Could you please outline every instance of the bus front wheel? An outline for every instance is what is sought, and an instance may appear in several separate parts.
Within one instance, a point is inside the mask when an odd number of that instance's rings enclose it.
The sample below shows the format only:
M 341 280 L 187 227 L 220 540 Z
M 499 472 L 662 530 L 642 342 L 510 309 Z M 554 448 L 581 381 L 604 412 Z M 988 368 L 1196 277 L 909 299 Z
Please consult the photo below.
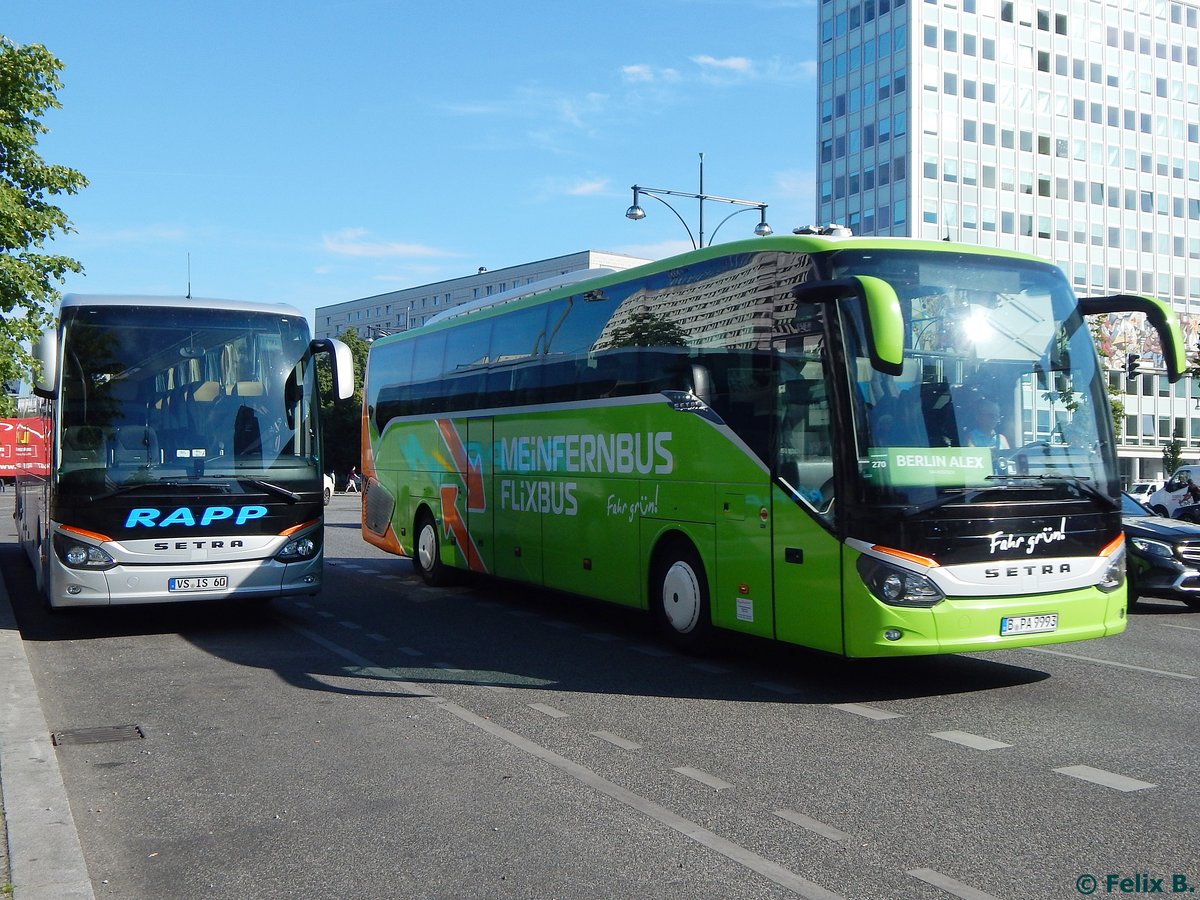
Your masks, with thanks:
M 672 545 L 659 555 L 653 573 L 651 588 L 651 606 L 659 631 L 669 643 L 687 652 L 698 653 L 706 650 L 712 639 L 712 625 L 707 582 L 703 564 L 697 551 L 689 544 L 681 541 Z
M 434 586 L 443 586 L 449 583 L 451 574 L 449 568 L 445 566 L 440 557 L 440 547 L 436 523 L 433 517 L 427 510 L 423 510 L 418 516 L 415 529 L 416 535 L 416 545 L 413 557 L 414 566 L 427 585 Z

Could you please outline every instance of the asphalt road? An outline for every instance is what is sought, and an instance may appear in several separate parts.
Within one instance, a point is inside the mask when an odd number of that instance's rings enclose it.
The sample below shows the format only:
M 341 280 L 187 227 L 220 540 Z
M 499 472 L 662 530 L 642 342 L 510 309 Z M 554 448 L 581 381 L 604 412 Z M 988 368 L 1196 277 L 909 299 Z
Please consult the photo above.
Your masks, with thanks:
M 1153 892 L 1186 893 L 1200 885 L 1200 615 L 1175 602 L 1145 600 L 1122 637 L 1056 648 L 893 662 L 850 662 L 739 638 L 704 660 L 675 655 L 654 642 L 642 615 L 562 596 L 488 582 L 438 590 L 423 587 L 407 563 L 365 545 L 357 535 L 358 496 L 337 496 L 328 511 L 326 588 L 309 602 L 281 601 L 258 611 L 227 605 L 112 609 L 48 616 L 34 601 L 29 570 L 0 522 L 0 561 L 51 731 L 135 725 L 120 741 L 59 746 L 58 759 L 97 897 L 144 898 L 803 898 L 1019 900 Z

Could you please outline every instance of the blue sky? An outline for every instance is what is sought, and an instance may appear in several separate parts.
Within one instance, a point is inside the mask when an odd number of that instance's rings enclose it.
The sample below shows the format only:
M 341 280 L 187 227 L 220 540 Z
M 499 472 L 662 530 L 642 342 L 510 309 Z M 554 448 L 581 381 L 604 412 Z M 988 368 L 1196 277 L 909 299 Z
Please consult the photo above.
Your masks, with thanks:
M 81 169 L 92 185 L 61 203 L 78 231 L 52 245 L 82 262 L 86 271 L 63 285 L 66 292 L 185 294 L 189 255 L 193 295 L 295 303 L 302 310 L 466 274 L 587 249 L 658 258 L 690 248 L 686 231 L 668 209 L 648 199 L 641 223 L 624 219 L 633 183 L 696 193 L 700 152 L 704 152 L 706 193 L 767 202 L 769 221 L 778 234 L 814 220 L 816 6 L 813 0 L 616 0 L 608 2 L 309 2 L 209 2 L 6 0 L 0 32 L 18 44 L 42 43 L 63 62 L 62 109 L 49 112 L 40 150 L 48 161 Z M 758 215 L 749 211 L 724 224 L 717 242 L 750 236 Z M 709 233 L 732 207 L 708 205 L 704 222 Z M 696 201 L 672 201 L 695 232 Z

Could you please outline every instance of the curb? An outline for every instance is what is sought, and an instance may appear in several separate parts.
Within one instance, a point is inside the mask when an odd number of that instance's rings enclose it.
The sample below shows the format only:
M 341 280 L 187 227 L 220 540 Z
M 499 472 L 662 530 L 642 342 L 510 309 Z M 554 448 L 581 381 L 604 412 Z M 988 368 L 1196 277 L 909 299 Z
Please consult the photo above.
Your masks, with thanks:
M 17 627 L 6 586 L 0 574 L 0 790 L 6 823 L 13 900 L 94 900 L 94 894 L 56 756 L 20 632 Z

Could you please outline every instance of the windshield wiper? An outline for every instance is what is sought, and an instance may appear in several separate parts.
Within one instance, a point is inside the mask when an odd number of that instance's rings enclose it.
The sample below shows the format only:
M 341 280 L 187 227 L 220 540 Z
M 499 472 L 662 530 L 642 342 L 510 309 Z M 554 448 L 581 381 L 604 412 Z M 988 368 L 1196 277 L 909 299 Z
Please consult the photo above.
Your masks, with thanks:
M 1101 491 L 1092 481 L 1090 477 L 1064 473 L 1044 473 L 1036 475 L 1030 474 L 1024 475 L 1014 474 L 992 475 L 986 478 L 990 481 L 1010 481 L 1019 480 L 1032 481 L 1042 484 L 1057 482 L 1064 482 L 1073 484 L 1083 493 L 1094 499 L 1101 501 L 1113 509 L 1120 509 L 1120 503 Z
M 160 488 L 172 491 L 201 488 L 212 493 L 231 493 L 230 485 L 218 482 L 235 480 L 241 483 L 248 484 L 286 499 L 290 503 L 300 502 L 302 496 L 282 486 L 256 478 L 233 475 L 208 475 L 200 477 L 215 481 L 206 483 L 194 478 L 183 480 L 141 482 L 119 485 L 109 492 L 93 497 L 92 502 L 100 501 L 126 493 L 154 488 Z
M 168 481 L 151 481 L 121 484 L 116 486 L 108 492 L 92 497 L 92 502 L 97 502 L 127 493 L 151 489 L 160 489 L 174 490 L 184 486 L 191 487 L 195 486 L 193 482 L 182 482 L 174 480 Z M 229 493 L 228 485 L 212 484 L 203 486 L 213 492 Z
M 300 494 L 296 493 L 285 487 L 260 479 L 241 476 L 232 476 L 240 483 L 247 483 L 260 488 L 284 498 L 290 503 L 294 503 L 299 502 L 302 498 Z
M 296 503 L 303 499 L 301 495 L 279 485 L 257 478 L 234 474 L 223 474 L 211 473 L 197 476 L 195 480 L 189 479 L 188 484 L 194 484 L 197 479 L 208 479 L 230 481 L 236 481 L 241 484 L 248 484 L 279 496 L 285 499 L 290 503 Z

